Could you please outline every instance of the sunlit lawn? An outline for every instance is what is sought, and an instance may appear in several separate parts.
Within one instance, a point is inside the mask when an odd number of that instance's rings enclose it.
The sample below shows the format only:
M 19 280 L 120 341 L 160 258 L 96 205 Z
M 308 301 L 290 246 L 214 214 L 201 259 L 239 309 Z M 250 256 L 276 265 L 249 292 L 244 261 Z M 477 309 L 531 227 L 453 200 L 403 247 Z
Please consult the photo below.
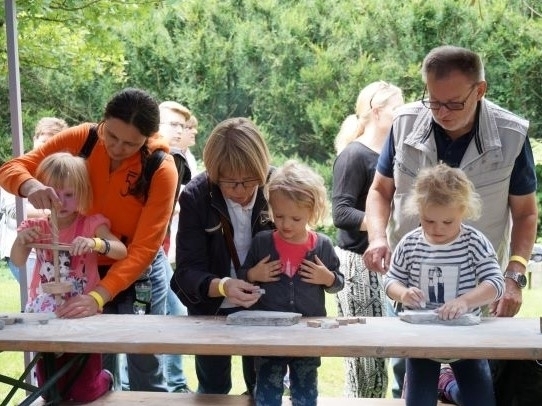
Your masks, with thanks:
M 330 397 L 343 396 L 344 372 L 343 358 L 337 357 L 322 358 L 322 365 L 319 370 L 319 389 L 320 395 Z M 0 312 L 18 312 L 20 308 L 19 297 L 19 285 L 11 276 L 10 271 L 2 264 L 0 268 Z M 519 316 L 526 317 L 542 317 L 542 272 L 532 276 L 532 289 L 524 289 L 524 304 Z M 0 356 L 0 374 L 18 378 L 23 370 L 23 354 L 18 352 L 2 352 Z M 234 357 L 234 384 L 232 394 L 242 394 L 245 390 L 243 382 L 239 357 Z M 191 388 L 195 389 L 197 385 L 194 369 L 194 356 L 184 356 L 184 369 Z M 337 315 L 333 296 L 327 294 L 328 300 L 327 307 L 329 316 Z M 24 393 L 19 390 L 10 404 L 15 406 L 24 398 Z M 0 399 L 4 399 L 10 389 L 7 385 L 0 383 Z

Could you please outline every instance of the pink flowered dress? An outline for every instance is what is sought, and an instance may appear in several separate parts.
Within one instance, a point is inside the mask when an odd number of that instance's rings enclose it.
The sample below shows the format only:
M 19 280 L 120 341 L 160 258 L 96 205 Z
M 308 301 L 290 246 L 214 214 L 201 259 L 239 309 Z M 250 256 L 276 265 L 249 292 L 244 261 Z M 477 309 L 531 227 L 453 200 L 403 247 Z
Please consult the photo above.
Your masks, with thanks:
M 59 251 L 59 262 L 61 282 L 72 282 L 72 291 L 63 295 L 63 300 L 73 296 L 89 292 L 99 283 L 99 277 L 97 263 L 97 253 L 93 252 L 78 256 L 71 256 L 68 251 Z M 25 312 L 54 312 L 56 308 L 55 296 L 43 292 L 41 284 L 54 281 L 54 262 L 53 251 L 48 249 L 36 249 L 36 261 L 28 293 L 28 301 L 25 308 Z M 101 214 L 87 216 L 79 215 L 73 223 L 68 227 L 59 231 L 59 243 L 70 244 L 76 236 L 94 237 L 96 229 L 104 223 L 109 229 L 110 221 Z M 44 238 L 35 243 L 52 243 L 52 233 L 48 218 L 41 219 L 29 219 L 22 222 L 19 229 L 24 229 L 30 227 L 38 227 Z

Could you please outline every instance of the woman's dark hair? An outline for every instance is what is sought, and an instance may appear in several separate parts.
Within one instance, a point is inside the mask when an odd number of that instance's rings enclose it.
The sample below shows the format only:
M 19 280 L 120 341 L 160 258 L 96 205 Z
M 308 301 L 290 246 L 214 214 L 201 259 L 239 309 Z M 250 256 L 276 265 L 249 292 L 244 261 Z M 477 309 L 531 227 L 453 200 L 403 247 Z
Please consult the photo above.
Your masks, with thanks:
M 113 96 L 107 104 L 104 113 L 104 119 L 115 118 L 132 125 L 138 129 L 147 139 L 159 130 L 160 118 L 159 106 L 156 100 L 148 93 L 143 90 L 135 88 L 127 88 L 120 91 Z M 129 188 L 129 193 L 139 198 L 146 200 L 146 195 L 150 185 L 147 183 L 151 182 L 145 176 L 149 153 L 147 142 L 140 148 L 142 171 L 134 184 Z

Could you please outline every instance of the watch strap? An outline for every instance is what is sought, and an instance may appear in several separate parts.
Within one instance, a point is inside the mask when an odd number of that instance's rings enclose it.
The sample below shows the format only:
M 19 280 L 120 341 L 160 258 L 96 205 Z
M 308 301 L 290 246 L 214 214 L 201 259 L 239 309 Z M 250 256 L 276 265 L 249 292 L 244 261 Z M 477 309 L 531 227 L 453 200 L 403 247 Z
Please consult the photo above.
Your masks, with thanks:
M 507 278 L 512 279 L 516 283 L 519 288 L 524 288 L 526 285 L 526 276 L 523 274 L 519 272 L 511 271 L 507 271 L 504 273 L 504 277 Z

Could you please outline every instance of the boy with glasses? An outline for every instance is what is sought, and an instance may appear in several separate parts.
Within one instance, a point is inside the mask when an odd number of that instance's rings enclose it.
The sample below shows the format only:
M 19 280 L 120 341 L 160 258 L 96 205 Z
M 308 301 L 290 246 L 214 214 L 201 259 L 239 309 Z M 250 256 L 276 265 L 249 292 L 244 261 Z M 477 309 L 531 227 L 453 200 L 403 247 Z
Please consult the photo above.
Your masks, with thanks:
M 168 140 L 171 154 L 174 160 L 178 175 L 178 181 L 175 194 L 175 201 L 171 219 L 169 223 L 163 245 L 170 264 L 175 263 L 175 246 L 171 251 L 170 246 L 176 232 L 176 223 L 179 219 L 175 215 L 178 205 L 178 200 L 182 185 L 188 183 L 192 176 L 192 169 L 189 165 L 186 154 L 189 145 L 185 141 L 185 135 L 187 124 L 191 117 L 190 110 L 178 102 L 172 101 L 166 101 L 159 104 L 160 116 L 160 134 Z M 192 392 L 189 388 L 184 372 L 182 355 L 176 354 L 163 354 L 164 374 L 169 392 L 187 393 Z M 183 316 L 187 314 L 186 308 L 169 286 L 169 282 L 173 274 L 173 267 L 167 266 L 166 271 L 168 286 L 166 305 L 166 315 Z

